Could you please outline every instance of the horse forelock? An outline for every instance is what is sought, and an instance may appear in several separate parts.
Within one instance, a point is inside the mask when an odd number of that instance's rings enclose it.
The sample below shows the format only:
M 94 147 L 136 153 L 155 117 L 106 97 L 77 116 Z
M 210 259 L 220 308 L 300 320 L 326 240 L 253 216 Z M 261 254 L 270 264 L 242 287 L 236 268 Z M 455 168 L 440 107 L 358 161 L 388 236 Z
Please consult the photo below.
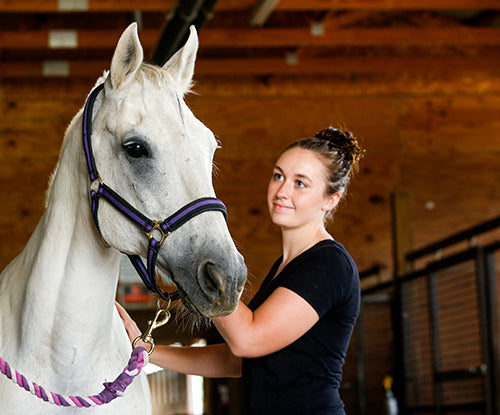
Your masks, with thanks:
M 146 79 L 156 78 L 160 82 L 167 85 L 176 90 L 177 93 L 182 97 L 187 94 L 192 92 L 193 81 L 189 86 L 187 90 L 181 90 L 177 84 L 173 76 L 166 70 L 158 66 L 146 63 L 141 64 L 141 70 L 137 71 L 136 78 L 142 82 Z

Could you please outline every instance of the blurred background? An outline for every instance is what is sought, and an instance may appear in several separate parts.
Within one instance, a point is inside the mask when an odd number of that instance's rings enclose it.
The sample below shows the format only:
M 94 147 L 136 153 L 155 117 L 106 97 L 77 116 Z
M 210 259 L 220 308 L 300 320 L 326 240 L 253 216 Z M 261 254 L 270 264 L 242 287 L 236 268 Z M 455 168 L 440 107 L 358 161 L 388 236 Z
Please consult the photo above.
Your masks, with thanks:
M 114 48 L 123 29 L 136 20 L 147 61 L 162 64 L 184 43 L 189 25 L 198 27 L 200 42 L 193 93 L 185 98 L 193 111 L 216 135 L 222 144 L 215 157 L 218 173 L 214 179 L 217 194 L 228 207 L 230 230 L 247 263 L 249 274 L 245 298 L 250 298 L 281 251 L 279 230 L 269 222 L 265 200 L 267 183 L 277 155 L 293 140 L 310 136 L 328 125 L 345 127 L 355 134 L 367 152 L 329 231 L 348 248 L 362 275 L 363 307 L 345 366 L 342 394 L 349 414 L 384 414 L 391 384 L 383 380 L 390 375 L 400 414 L 498 414 L 500 393 L 498 319 L 498 296 L 500 231 L 500 0 L 224 0 L 214 1 L 106 0 L 0 1 L 0 197 L 0 266 L 5 267 L 23 248 L 42 213 L 48 179 L 55 166 L 65 129 L 97 79 L 109 66 Z M 238 380 L 189 378 L 161 370 L 150 375 L 156 414 L 240 414 Z M 144 328 L 156 304 L 124 261 L 118 297 Z M 218 340 L 213 330 L 203 324 L 194 326 L 180 313 L 168 326 L 156 332 L 157 342 L 201 345 Z

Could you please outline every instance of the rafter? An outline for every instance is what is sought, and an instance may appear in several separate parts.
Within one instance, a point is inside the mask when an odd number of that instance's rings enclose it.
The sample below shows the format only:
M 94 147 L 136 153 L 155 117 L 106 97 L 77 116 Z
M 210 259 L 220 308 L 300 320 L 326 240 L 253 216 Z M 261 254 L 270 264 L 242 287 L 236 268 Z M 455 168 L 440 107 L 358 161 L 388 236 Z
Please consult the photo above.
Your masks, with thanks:
M 241 75 L 309 75 L 393 73 L 442 73 L 440 74 L 463 72 L 496 72 L 500 67 L 500 57 L 477 57 L 473 58 L 455 57 L 448 57 L 444 59 L 433 57 L 416 57 L 394 58 L 369 57 L 351 58 L 323 58 L 307 57 L 299 59 L 296 65 L 287 65 L 284 58 L 240 58 L 210 59 L 202 58 L 197 60 L 195 74 L 200 75 L 222 76 Z M 47 76 L 89 77 L 93 78 L 101 75 L 104 70 L 109 69 L 110 60 L 73 60 L 71 61 L 57 61 L 52 63 L 64 68 L 63 72 L 47 73 L 48 61 L 26 62 L 0 62 L 0 78 L 33 78 Z
M 432 10 L 455 9 L 500 9 L 500 0 L 406 0 L 402 1 L 386 0 L 285 0 L 281 0 L 275 9 L 280 10 L 328 10 L 341 9 L 374 10 Z
M 13 12 L 22 13 L 72 11 L 68 6 L 72 3 L 75 11 L 111 12 L 136 10 L 149 11 L 167 11 L 175 6 L 177 0 L 90 0 L 83 2 L 74 1 L 65 6 L 65 2 L 60 0 L 26 0 L 22 1 L 0 0 L 0 12 Z
M 461 9 L 484 10 L 500 10 L 500 0 L 408 0 L 396 2 L 391 0 L 281 0 L 276 6 L 275 10 L 280 11 L 331 10 L 351 9 L 360 10 L 427 10 Z M 88 11 L 101 12 L 138 10 L 147 11 L 162 11 L 169 10 L 175 6 L 177 0 L 88 0 Z M 22 1 L 0 0 L 0 12 L 24 12 L 28 13 L 39 12 L 55 12 L 60 11 L 58 0 L 26 0 Z M 250 11 L 255 4 L 255 0 L 220 0 L 216 7 L 216 11 L 229 10 L 245 10 Z
M 438 46 L 449 45 L 462 46 L 471 45 L 496 46 L 500 45 L 500 28 L 477 28 L 452 27 L 448 28 L 400 28 L 342 29 L 326 31 L 323 36 L 313 36 L 308 29 L 278 29 L 270 28 L 248 29 L 205 29 L 200 35 L 200 47 L 229 48 L 252 47 L 307 47 L 350 46 Z M 51 31 L 43 30 L 22 32 L 16 31 L 0 31 L 0 49 L 18 49 L 23 50 L 48 48 Z M 77 48 L 97 49 L 114 47 L 121 33 L 121 30 L 80 30 L 75 32 L 76 36 Z M 157 39 L 158 31 L 147 29 L 140 32 L 141 43 L 146 47 L 152 47 Z
M 415 45 L 426 46 L 449 45 L 500 45 L 500 29 L 494 28 L 472 28 L 454 27 L 452 28 L 400 28 L 344 29 L 325 31 L 324 36 L 313 36 L 308 29 L 276 29 L 272 28 L 240 30 L 236 29 L 208 29 L 202 33 L 200 37 L 202 46 L 209 47 L 302 47 L 329 46 L 382 46 Z

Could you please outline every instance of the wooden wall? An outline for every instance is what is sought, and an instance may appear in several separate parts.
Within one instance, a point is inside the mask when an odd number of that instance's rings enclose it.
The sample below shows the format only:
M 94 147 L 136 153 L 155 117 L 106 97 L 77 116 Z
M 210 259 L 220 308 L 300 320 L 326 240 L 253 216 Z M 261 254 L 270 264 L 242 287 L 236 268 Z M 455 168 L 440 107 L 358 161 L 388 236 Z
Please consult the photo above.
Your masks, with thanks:
M 213 130 L 223 144 L 214 159 L 220 170 L 215 185 L 218 195 L 228 205 L 230 230 L 247 261 L 250 283 L 255 289 L 280 251 L 279 231 L 268 220 L 265 199 L 267 182 L 274 162 L 282 149 L 293 140 L 310 135 L 329 124 L 346 126 L 357 135 L 366 149 L 366 155 L 331 228 L 333 235 L 349 249 L 361 270 L 378 264 L 383 268 L 382 278 L 391 278 L 392 264 L 390 195 L 397 190 L 409 191 L 413 196 L 413 219 L 411 224 L 416 248 L 497 215 L 500 211 L 500 70 L 486 67 L 482 72 L 449 71 L 444 73 L 302 77 L 197 77 L 196 94 L 186 98 L 194 113 Z M 4 267 L 23 248 L 42 212 L 47 182 L 57 160 L 59 148 L 65 129 L 94 83 L 93 79 L 34 79 L 30 80 L 3 80 L 0 84 L 0 201 L 0 267 Z M 369 349 L 370 362 L 386 362 L 370 369 L 372 373 L 387 374 L 390 364 L 389 337 L 378 347 Z M 372 339 L 380 339 L 380 330 L 388 333 L 387 319 L 364 329 Z M 381 379 L 371 377 L 374 383 L 367 398 L 372 403 L 381 392 Z M 352 362 L 346 365 L 346 381 L 356 381 Z
M 215 132 L 223 145 L 214 158 L 220 170 L 215 184 L 219 197 L 228 205 L 230 229 L 247 261 L 252 281 L 257 285 L 281 250 L 278 230 L 269 222 L 265 204 L 266 186 L 274 161 L 284 147 L 293 140 L 310 135 L 329 124 L 346 126 L 357 135 L 366 149 L 366 155 L 331 228 L 334 236 L 350 250 L 361 270 L 379 263 L 389 274 L 392 264 L 390 224 L 390 194 L 396 190 L 406 190 L 414 195 L 414 216 L 413 227 L 416 247 L 500 214 L 500 162 L 500 74 L 494 67 L 481 73 L 431 74 L 427 76 L 406 74 L 357 77 L 328 76 L 318 77 L 266 77 L 256 78 L 198 77 L 195 90 L 198 94 L 186 98 L 194 113 Z M 2 202 L 0 217 L 0 264 L 2 268 L 22 249 L 41 214 L 48 178 L 57 160 L 59 148 L 66 126 L 80 107 L 95 80 L 35 80 L 4 80 L 0 85 L 0 135 L 1 151 L 0 193 Z

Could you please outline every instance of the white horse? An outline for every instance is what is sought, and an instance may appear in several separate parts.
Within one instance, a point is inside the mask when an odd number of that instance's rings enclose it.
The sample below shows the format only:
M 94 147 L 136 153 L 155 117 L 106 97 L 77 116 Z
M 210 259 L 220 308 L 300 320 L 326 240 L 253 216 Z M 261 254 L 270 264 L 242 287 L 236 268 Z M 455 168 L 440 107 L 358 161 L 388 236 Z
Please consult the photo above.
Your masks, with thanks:
M 114 305 L 121 252 L 146 257 L 148 238 L 141 229 L 102 199 L 98 211 L 99 229 L 94 225 L 89 198 L 90 181 L 82 141 L 82 110 L 68 127 L 47 196 L 45 212 L 22 253 L 11 262 L 0 276 L 0 356 L 13 368 L 47 390 L 65 395 L 92 396 L 103 390 L 102 383 L 112 381 L 123 370 L 130 356 L 131 346 Z M 182 99 L 191 84 L 198 41 L 193 28 L 186 45 L 161 68 L 142 63 L 143 51 L 138 38 L 136 25 L 132 24 L 123 33 L 114 52 L 109 73 L 97 81 L 105 86 L 97 97 L 93 112 L 93 151 L 101 179 L 147 217 L 162 220 L 195 199 L 215 196 L 212 184 L 212 160 L 217 143 L 211 131 L 196 119 Z M 190 310 L 209 317 L 230 314 L 236 306 L 247 274 L 243 260 L 235 248 L 222 213 L 209 210 L 196 216 L 170 235 L 159 252 L 158 265 L 163 276 L 176 282 L 184 303 Z M 146 414 L 151 412 L 149 389 L 144 375 L 137 377 L 124 394 L 105 406 L 86 408 L 64 408 L 45 402 L 22 389 L 0 373 L 0 414 L 66 414 L 73 413 Z

